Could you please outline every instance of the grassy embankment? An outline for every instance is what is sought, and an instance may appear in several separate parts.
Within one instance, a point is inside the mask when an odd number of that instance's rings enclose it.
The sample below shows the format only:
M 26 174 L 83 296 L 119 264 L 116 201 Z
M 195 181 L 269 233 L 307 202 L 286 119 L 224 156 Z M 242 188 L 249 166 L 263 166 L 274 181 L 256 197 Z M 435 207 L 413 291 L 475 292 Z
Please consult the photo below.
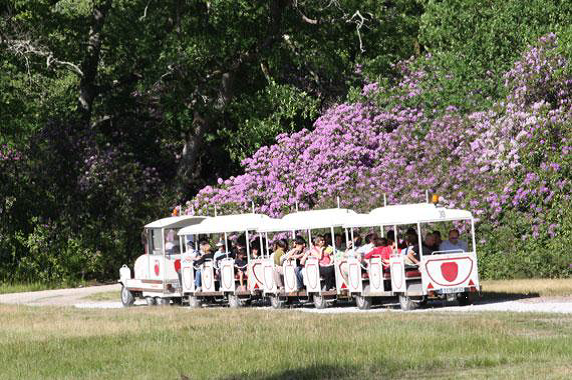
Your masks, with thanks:
M 193 310 L 170 307 L 146 308 L 142 307 L 114 310 L 84 310 L 50 307 L 44 308 L 1 305 L 0 313 L 0 378 L 121 378 L 178 379 L 183 375 L 192 378 L 253 378 L 257 379 L 306 378 L 372 378 L 389 377 L 490 378 L 543 377 L 564 378 L 572 376 L 572 316 L 544 314 L 498 313 L 459 314 L 386 312 L 382 313 L 330 315 L 262 309 L 215 309 Z
M 212 309 L 192 310 L 173 307 L 138 307 L 114 310 L 85 310 L 51 307 L 24 307 L 0 305 L 0 378 L 125 378 L 174 379 L 185 378 L 261 379 L 304 378 L 492 378 L 571 378 L 572 371 L 572 315 L 514 313 L 409 313 L 393 312 L 354 314 L 310 314 L 297 311 L 278 311 L 266 309 Z M 571 282 L 544 280 L 537 285 L 531 282 L 520 282 L 520 286 L 497 282 L 483 283 L 493 294 L 538 293 L 541 284 L 545 283 L 541 295 L 570 295 Z

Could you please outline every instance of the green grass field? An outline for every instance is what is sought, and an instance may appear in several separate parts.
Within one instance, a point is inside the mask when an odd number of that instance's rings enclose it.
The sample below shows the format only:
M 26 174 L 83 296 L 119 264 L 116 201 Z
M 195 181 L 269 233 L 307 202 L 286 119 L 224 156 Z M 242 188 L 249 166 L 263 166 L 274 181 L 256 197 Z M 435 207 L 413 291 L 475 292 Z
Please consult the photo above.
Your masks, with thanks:
M 195 310 L 173 307 L 138 307 L 114 310 L 86 310 L 50 307 L 24 307 L 0 305 L 0 378 L 51 379 L 140 379 L 200 379 L 207 378 L 228 379 L 251 378 L 257 379 L 370 378 L 569 378 L 572 374 L 572 316 L 545 314 L 498 313 L 406 313 L 396 312 L 330 315 L 263 309 L 209 309 Z

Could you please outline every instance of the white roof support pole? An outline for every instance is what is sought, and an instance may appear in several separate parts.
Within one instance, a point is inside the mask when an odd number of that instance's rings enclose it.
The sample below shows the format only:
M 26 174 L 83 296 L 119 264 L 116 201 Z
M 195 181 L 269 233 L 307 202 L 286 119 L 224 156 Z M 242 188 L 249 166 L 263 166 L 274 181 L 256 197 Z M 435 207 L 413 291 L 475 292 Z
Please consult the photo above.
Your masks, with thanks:
M 421 223 L 417 223 L 418 233 L 419 254 L 420 255 L 419 258 L 420 262 L 423 256 L 423 251 L 422 236 Z
M 427 190 L 425 191 L 426 195 L 426 203 L 429 203 L 429 191 Z
M 194 247 L 197 252 L 198 250 L 198 239 L 199 235 L 195 234 L 194 237 Z
M 345 235 L 346 247 L 347 250 L 347 247 L 349 247 L 348 234 L 348 229 L 346 228 L 344 228 Z
M 265 235 L 266 241 L 266 256 L 268 257 L 270 256 L 269 249 L 269 243 L 268 234 L 266 231 Z M 261 248 L 262 250 L 262 247 Z
M 341 197 L 337 196 L 337 207 L 339 210 L 340 206 L 340 198 Z
M 395 248 L 392 247 L 395 254 L 397 254 L 398 244 L 399 240 L 398 236 L 397 225 L 394 225 L 394 238 Z
M 186 252 L 186 244 L 183 244 L 184 238 L 182 235 L 179 235 L 179 242 L 180 252 L 181 254 Z
M 354 246 L 355 239 L 354 238 L 354 228 L 351 228 L 350 230 L 352 245 L 352 249 L 355 253 L 355 251 L 357 247 Z
M 476 242 L 475 229 L 474 220 L 475 219 L 471 218 L 471 228 L 473 248 L 473 252 L 476 256 Z
M 332 242 L 334 253 L 335 255 L 337 251 L 335 241 L 334 226 L 330 227 L 331 236 Z
M 249 233 L 247 229 L 245 232 L 246 242 L 247 258 L 250 263 L 250 248 L 249 237 Z
M 313 247 L 311 232 L 311 231 L 309 228 L 307 231 L 308 234 L 309 244 L 310 249 L 314 248 Z
M 381 237 L 385 237 L 384 226 L 380 226 Z
M 225 250 L 228 256 L 229 251 L 228 246 L 228 241 L 227 234 L 225 231 L 224 236 L 224 242 Z
M 384 207 L 387 206 L 387 198 L 385 192 L 383 195 L 384 203 Z
M 259 256 L 263 256 L 263 240 L 262 233 L 259 233 L 259 242 L 260 246 L 259 251 Z

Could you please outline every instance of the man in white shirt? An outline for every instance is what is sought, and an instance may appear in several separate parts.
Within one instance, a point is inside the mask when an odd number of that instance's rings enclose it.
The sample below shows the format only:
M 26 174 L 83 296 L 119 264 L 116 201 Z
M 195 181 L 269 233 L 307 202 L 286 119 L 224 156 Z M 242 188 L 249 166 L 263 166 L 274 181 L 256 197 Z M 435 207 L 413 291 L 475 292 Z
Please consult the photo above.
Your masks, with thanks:
M 377 234 L 373 233 L 370 233 L 365 236 L 365 244 L 355 250 L 355 253 L 361 257 L 362 257 L 371 251 L 375 248 L 374 241 L 377 237 Z
M 449 231 L 449 240 L 444 241 L 440 244 L 439 251 L 442 251 L 441 253 L 449 253 L 443 251 L 468 252 L 468 246 L 466 242 L 462 240 L 459 240 L 460 233 L 457 229 L 453 229 Z

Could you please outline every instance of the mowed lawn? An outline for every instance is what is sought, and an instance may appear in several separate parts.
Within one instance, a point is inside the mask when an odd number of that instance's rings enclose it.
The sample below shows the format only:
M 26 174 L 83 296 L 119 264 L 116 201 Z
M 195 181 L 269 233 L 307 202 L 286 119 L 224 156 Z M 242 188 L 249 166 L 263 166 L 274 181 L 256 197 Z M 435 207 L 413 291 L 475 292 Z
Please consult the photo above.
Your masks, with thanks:
M 14 379 L 186 379 L 220 378 L 224 379 L 405 378 L 572 378 L 572 316 L 548 314 L 496 313 L 415 313 L 389 312 L 361 314 L 313 314 L 292 310 L 279 311 L 259 308 L 236 310 L 218 308 L 195 310 L 177 307 L 138 307 L 110 310 L 0 305 L 0 377 Z

